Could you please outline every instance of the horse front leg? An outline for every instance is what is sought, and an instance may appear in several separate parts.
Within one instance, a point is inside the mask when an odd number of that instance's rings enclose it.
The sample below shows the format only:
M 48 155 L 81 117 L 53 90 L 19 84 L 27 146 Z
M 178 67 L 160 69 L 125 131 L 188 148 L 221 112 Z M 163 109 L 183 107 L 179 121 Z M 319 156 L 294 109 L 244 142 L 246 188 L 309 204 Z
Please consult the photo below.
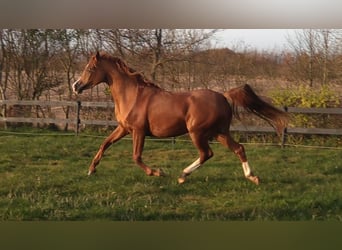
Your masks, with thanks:
M 144 145 L 145 137 L 145 133 L 142 131 L 133 131 L 132 135 L 133 141 L 133 159 L 138 166 L 143 169 L 145 173 L 149 176 L 165 176 L 165 173 L 160 169 L 154 170 L 147 166 L 142 160 L 142 153 Z
M 120 125 L 104 140 L 104 141 L 101 145 L 97 153 L 93 159 L 91 164 L 89 168 L 88 175 L 90 175 L 96 172 L 96 167 L 99 163 L 105 151 L 108 147 L 122 138 L 128 134 L 128 131 Z

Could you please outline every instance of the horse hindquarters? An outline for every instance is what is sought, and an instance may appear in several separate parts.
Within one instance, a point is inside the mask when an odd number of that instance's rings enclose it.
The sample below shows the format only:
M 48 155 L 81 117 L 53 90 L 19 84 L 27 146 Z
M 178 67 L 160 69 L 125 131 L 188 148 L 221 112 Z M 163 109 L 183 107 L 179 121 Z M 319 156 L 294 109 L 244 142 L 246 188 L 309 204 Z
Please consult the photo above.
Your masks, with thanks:
M 209 159 L 213 156 L 213 152 L 209 145 L 209 139 L 227 131 L 231 120 L 231 111 L 229 105 L 224 97 L 220 94 L 216 92 L 208 90 L 193 91 L 193 95 L 189 98 L 187 114 L 186 115 L 186 122 L 190 137 L 194 145 L 199 150 L 199 158 L 183 170 L 183 174 L 179 177 L 178 182 L 181 183 L 185 182 L 185 178 L 205 163 Z

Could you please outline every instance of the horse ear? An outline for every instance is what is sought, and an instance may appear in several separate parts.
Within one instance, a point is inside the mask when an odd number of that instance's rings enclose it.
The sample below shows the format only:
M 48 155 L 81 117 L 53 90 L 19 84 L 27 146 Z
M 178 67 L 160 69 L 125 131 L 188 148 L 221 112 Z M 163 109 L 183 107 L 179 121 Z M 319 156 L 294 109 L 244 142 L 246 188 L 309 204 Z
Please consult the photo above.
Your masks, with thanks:
M 98 50 L 95 57 L 97 61 L 98 60 L 100 59 L 100 54 Z

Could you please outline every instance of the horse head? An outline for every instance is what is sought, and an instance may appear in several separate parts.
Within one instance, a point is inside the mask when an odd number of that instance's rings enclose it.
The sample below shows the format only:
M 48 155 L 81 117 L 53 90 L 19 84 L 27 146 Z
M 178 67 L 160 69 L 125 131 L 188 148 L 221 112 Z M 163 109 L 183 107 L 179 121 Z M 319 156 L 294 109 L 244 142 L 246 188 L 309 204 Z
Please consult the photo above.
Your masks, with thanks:
M 78 94 L 82 93 L 82 91 L 93 87 L 102 82 L 106 82 L 106 75 L 100 64 L 101 56 L 99 52 L 96 53 L 96 54 L 91 57 L 88 63 L 85 67 L 79 79 L 73 83 L 72 88 L 74 92 L 74 93 Z

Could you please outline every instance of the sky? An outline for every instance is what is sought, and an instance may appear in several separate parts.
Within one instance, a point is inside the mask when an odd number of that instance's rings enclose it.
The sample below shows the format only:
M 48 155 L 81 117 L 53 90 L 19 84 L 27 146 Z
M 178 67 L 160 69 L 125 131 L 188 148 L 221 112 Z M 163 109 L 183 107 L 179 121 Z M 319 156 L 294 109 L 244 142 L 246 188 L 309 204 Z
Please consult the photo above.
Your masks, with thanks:
M 238 46 L 237 49 L 246 49 L 244 48 L 252 49 L 256 49 L 260 51 L 266 50 L 267 51 L 277 51 L 286 48 L 288 42 L 288 38 L 294 35 L 295 30 L 287 29 L 223 29 L 225 30 L 220 30 L 215 34 L 214 39 L 213 45 L 217 47 L 227 47 L 236 50 L 236 46 Z

